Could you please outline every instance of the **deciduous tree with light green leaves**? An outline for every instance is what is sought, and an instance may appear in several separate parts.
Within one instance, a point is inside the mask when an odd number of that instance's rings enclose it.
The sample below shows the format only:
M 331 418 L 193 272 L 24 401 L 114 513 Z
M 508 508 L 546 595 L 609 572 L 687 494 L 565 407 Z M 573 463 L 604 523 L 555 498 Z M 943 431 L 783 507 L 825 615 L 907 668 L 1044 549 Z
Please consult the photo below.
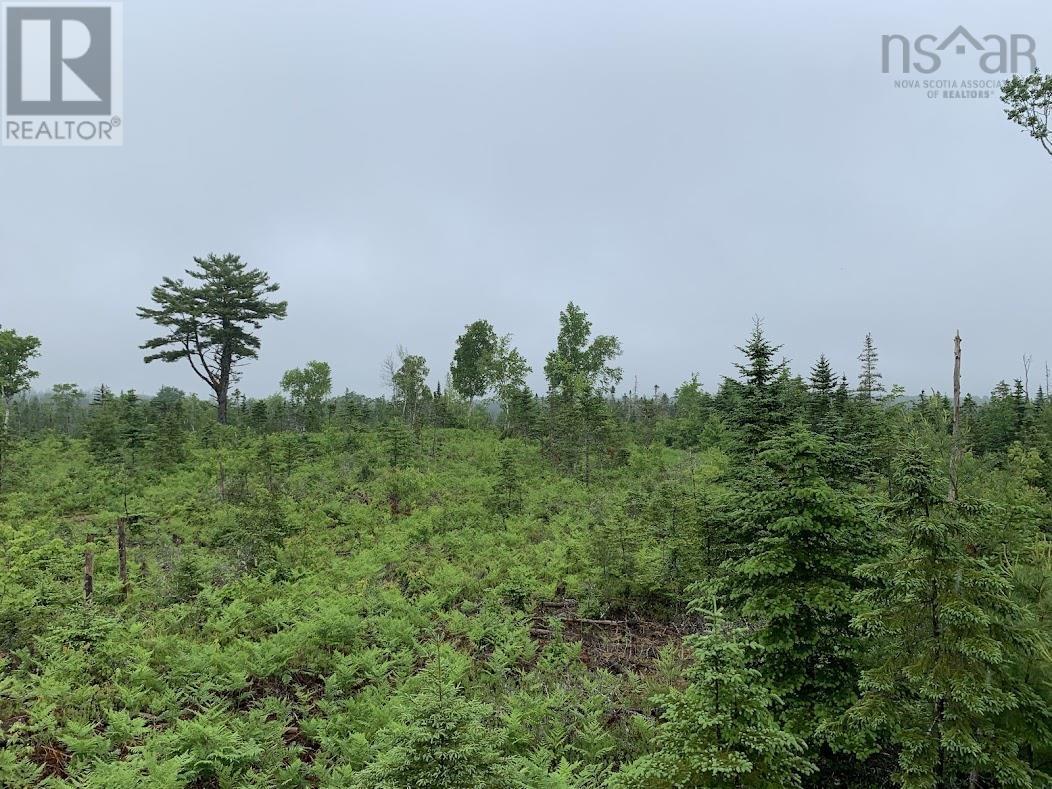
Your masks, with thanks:
M 511 405 L 517 393 L 526 386 L 526 376 L 533 370 L 518 350 L 511 345 L 511 335 L 497 336 L 489 321 L 479 320 L 465 327 L 465 333 L 458 338 L 451 368 L 451 382 L 456 392 L 469 400 L 469 404 L 492 391 L 501 406 L 506 431 L 509 425 Z
M 75 431 L 75 424 L 78 407 L 85 398 L 85 393 L 75 384 L 69 383 L 55 384 L 52 388 L 51 396 L 55 406 L 56 427 L 66 436 L 72 436 Z
M 29 366 L 30 360 L 39 356 L 40 340 L 32 335 L 20 336 L 13 330 L 9 329 L 0 331 L 0 396 L 4 404 L 3 430 L 7 430 L 9 426 L 11 405 L 15 397 L 28 389 L 30 384 L 39 374 Z
M 297 368 L 285 371 L 280 384 L 288 396 L 301 421 L 301 426 L 308 430 L 316 430 L 320 427 L 323 417 L 322 410 L 325 399 L 332 391 L 331 368 L 327 362 L 310 361 L 302 368 Z
M 20 336 L 13 330 L 1 330 L 0 335 L 0 398 L 3 402 L 4 413 L 3 420 L 0 424 L 0 490 L 2 490 L 5 465 L 13 443 L 10 428 L 10 413 L 13 400 L 19 394 L 27 390 L 31 382 L 39 373 L 29 367 L 30 360 L 39 355 L 40 340 L 33 336 Z
M 478 320 L 465 327 L 465 332 L 457 340 L 451 370 L 451 378 L 452 384 L 457 393 L 471 402 L 475 399 L 483 396 L 491 388 L 498 349 L 498 339 L 492 325 L 487 320 Z
M 430 371 L 423 356 L 410 354 L 403 348 L 399 346 L 396 359 L 389 356 L 385 363 L 385 377 L 392 390 L 393 399 L 400 404 L 402 416 L 411 425 L 416 425 L 421 403 L 432 394 L 425 381 Z
M 1014 75 L 1002 85 L 1002 100 L 1006 106 L 1005 112 L 1009 120 L 1015 123 L 1040 144 L 1045 152 L 1052 156 L 1052 140 L 1049 135 L 1049 122 L 1052 111 L 1052 74 L 1042 74 L 1038 69 L 1027 75 Z
M 532 372 L 532 368 L 516 347 L 511 346 L 511 335 L 504 335 L 498 339 L 497 351 L 493 365 L 491 383 L 503 413 L 505 432 L 509 429 L 511 421 L 511 412 L 514 401 L 526 387 L 526 377 Z
M 621 354 L 621 343 L 616 337 L 608 335 L 591 336 L 592 324 L 584 310 L 571 302 L 560 314 L 560 328 L 555 349 L 546 357 L 545 372 L 551 390 L 561 397 L 588 396 L 607 391 L 611 385 L 620 382 L 622 375 L 621 368 L 613 366 L 611 362 Z
M 583 466 L 586 479 L 591 465 L 591 448 L 603 431 L 605 419 L 608 415 L 603 396 L 622 378 L 622 369 L 611 364 L 621 353 L 620 341 L 614 336 L 607 335 L 591 336 L 592 324 L 583 310 L 572 302 L 560 314 L 560 328 L 555 349 L 548 354 L 544 368 L 549 386 L 549 447 L 564 470 L 578 468 L 583 454 Z

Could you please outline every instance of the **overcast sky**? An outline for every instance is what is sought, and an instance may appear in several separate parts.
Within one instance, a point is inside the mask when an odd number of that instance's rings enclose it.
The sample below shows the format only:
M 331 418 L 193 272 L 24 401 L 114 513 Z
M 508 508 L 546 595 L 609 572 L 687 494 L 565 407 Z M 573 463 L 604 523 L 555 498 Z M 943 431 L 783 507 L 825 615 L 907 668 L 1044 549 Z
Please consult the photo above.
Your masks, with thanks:
M 231 251 L 271 273 L 289 302 L 289 318 L 265 327 L 261 359 L 246 368 L 241 389 L 252 395 L 274 392 L 282 372 L 316 358 L 332 364 L 336 391 L 381 392 L 381 361 L 400 344 L 429 359 L 433 381 L 444 376 L 463 325 L 482 316 L 514 339 L 533 365 L 537 387 L 562 307 L 571 299 L 588 311 L 596 331 L 621 337 L 626 385 L 670 390 L 695 371 L 710 390 L 731 368 L 756 313 L 799 372 L 823 352 L 854 382 L 862 337 L 872 331 L 886 381 L 909 389 L 949 388 L 954 329 L 964 336 L 964 388 L 984 394 L 1000 379 L 1022 376 L 1022 354 L 1034 356 L 1032 382 L 1052 359 L 1047 330 L 1050 275 L 1047 240 L 1052 158 L 1004 119 L 998 99 L 930 99 L 881 73 L 881 34 L 945 36 L 962 23 L 975 35 L 1024 33 L 1036 38 L 1039 64 L 1052 63 L 1052 12 L 1046 0 L 846 3 L 671 0 L 392 1 L 130 0 L 125 7 L 125 146 L 118 148 L 0 148 L 0 324 L 42 338 L 39 389 L 66 381 L 153 393 L 162 383 L 201 392 L 187 366 L 143 363 L 139 345 L 152 331 L 134 313 L 163 275 L 177 275 L 198 255 Z M 969 52 L 927 79 L 984 77 Z

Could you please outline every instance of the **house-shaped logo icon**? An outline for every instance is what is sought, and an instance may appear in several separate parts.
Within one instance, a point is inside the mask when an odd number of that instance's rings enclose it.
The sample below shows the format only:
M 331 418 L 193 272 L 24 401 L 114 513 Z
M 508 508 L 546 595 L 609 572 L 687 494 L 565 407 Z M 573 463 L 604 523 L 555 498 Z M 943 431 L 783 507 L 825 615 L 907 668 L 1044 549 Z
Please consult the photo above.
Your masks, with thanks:
M 956 54 L 965 54 L 967 47 L 965 43 L 969 44 L 976 50 L 982 51 L 986 48 L 962 25 L 957 27 L 937 48 L 940 51 L 945 50 L 949 47 L 951 43 L 958 39 L 963 39 L 963 42 L 958 42 L 955 46 L 955 50 Z

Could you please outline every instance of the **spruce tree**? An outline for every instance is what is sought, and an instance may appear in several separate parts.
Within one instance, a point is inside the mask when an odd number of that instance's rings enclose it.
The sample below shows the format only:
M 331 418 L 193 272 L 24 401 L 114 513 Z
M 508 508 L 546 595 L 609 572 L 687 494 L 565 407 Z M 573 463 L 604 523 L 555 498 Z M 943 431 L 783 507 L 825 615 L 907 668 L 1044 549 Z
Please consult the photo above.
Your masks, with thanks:
M 252 401 L 249 411 L 248 423 L 251 430 L 256 433 L 261 435 L 267 432 L 268 421 L 268 414 L 267 401 L 262 399 Z
M 1013 441 L 1018 440 L 1018 428 L 1019 408 L 1008 384 L 1002 380 L 993 389 L 989 400 L 978 413 L 976 443 L 978 449 L 985 453 L 1003 452 Z
M 145 445 L 148 435 L 148 421 L 146 412 L 142 401 L 133 389 L 122 393 L 119 402 L 121 444 L 127 451 L 137 454 Z
M 787 713 L 798 733 L 807 733 L 816 723 L 841 713 L 853 700 L 856 677 L 857 641 L 850 627 L 857 583 L 853 574 L 870 549 L 871 539 L 868 524 L 849 496 L 829 483 L 842 459 L 828 439 L 797 423 L 785 434 L 762 444 L 742 492 L 736 537 L 741 552 L 723 562 L 716 586 L 747 620 L 756 623 L 755 639 L 761 650 L 762 668 L 776 693 L 792 703 Z
M 381 437 L 386 453 L 390 468 L 401 468 L 408 464 L 412 457 L 414 449 L 414 435 L 401 420 L 394 419 L 388 421 L 381 430 Z
M 831 398 L 837 386 L 836 378 L 833 373 L 831 365 L 824 352 L 812 367 L 809 379 L 810 386 L 810 390 L 813 394 L 826 397 Z
M 513 391 L 509 398 L 507 433 L 511 435 L 517 435 L 522 438 L 530 438 L 534 436 L 537 430 L 537 424 L 540 417 L 537 399 L 531 390 L 524 386 Z
M 809 415 L 812 429 L 818 432 L 829 432 L 833 402 L 837 386 L 837 382 L 828 359 L 823 352 L 811 370 L 809 380 Z
M 183 391 L 170 387 L 162 387 L 150 402 L 148 407 L 153 437 L 152 452 L 155 463 L 162 467 L 169 467 L 184 460 L 186 436 L 185 424 L 186 414 L 186 399 Z
M 775 383 L 788 366 L 784 360 L 776 364 L 774 360 L 782 346 L 770 343 L 764 334 L 761 319 L 754 320 L 754 328 L 746 345 L 737 347 L 746 357 L 746 362 L 734 364 L 742 377 L 741 398 L 735 410 L 735 418 L 740 430 L 742 439 L 746 448 L 755 451 L 763 441 L 771 437 L 776 429 L 786 423 Z
M 1022 379 L 1015 379 L 1011 396 L 1013 412 L 1013 440 L 1026 442 L 1029 437 L 1030 428 L 1032 424 L 1031 415 L 1032 409 Z
M 867 401 L 871 400 L 878 394 L 884 391 L 882 380 L 882 374 L 877 370 L 878 354 L 871 333 L 866 333 L 863 349 L 858 358 L 861 365 L 859 377 L 858 392 L 860 399 Z
M 761 787 L 771 789 L 801 786 L 802 777 L 815 769 L 802 754 L 804 742 L 781 727 L 774 711 L 780 701 L 765 683 L 762 674 L 752 666 L 752 654 L 760 647 L 749 640 L 746 628 L 728 626 L 718 612 L 713 612 L 711 626 L 706 634 L 687 638 L 694 653 L 694 662 L 687 675 L 690 685 L 665 697 L 663 720 L 658 729 L 651 753 L 629 764 L 608 783 L 610 789 L 685 789 L 695 787 Z
M 1009 565 L 988 533 L 989 508 L 980 502 L 948 501 L 930 466 L 917 449 L 909 449 L 900 460 L 895 482 L 898 493 L 892 509 L 893 528 L 886 554 L 859 570 L 869 587 L 858 594 L 856 626 L 869 637 L 870 664 L 861 680 L 863 695 L 847 716 L 849 721 L 888 740 L 897 754 L 896 782 L 905 787 L 954 787 L 963 785 L 1048 786 L 1052 779 L 1025 759 L 1035 733 L 1018 726 L 1018 719 L 1042 718 L 1032 688 L 1020 680 L 1017 665 L 1020 655 L 1048 652 L 1048 635 L 1036 623 L 1032 611 L 1013 594 Z
M 108 386 L 101 385 L 93 397 L 89 410 L 86 432 L 89 450 L 99 462 L 110 464 L 118 463 L 122 458 L 123 440 L 119 405 Z
M 523 492 L 523 486 L 514 447 L 511 441 L 503 441 L 499 457 L 499 468 L 497 478 L 491 490 L 488 502 L 491 510 L 503 519 L 518 512 L 522 508 Z
M 404 789 L 408 787 L 455 789 L 505 789 L 511 776 L 500 753 L 498 733 L 487 722 L 494 712 L 485 704 L 465 698 L 461 689 L 446 680 L 439 679 L 409 699 L 400 718 L 377 734 L 373 760 L 356 774 L 350 785 L 356 789 Z

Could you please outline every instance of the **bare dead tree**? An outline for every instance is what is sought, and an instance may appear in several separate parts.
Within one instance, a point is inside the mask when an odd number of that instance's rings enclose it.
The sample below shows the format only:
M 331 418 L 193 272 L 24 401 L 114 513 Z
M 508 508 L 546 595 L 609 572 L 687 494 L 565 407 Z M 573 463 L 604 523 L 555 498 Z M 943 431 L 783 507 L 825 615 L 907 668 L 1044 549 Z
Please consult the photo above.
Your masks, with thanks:
M 119 517 L 117 523 L 118 572 L 122 591 L 123 599 L 127 601 L 130 591 L 130 586 L 127 562 L 127 527 L 128 519 L 125 517 Z
M 958 494 L 958 469 L 962 453 L 961 449 L 960 424 L 961 409 L 960 404 L 961 342 L 959 331 L 955 334 L 954 343 L 953 400 L 952 443 L 949 471 L 950 484 L 948 498 L 951 502 L 956 501 Z
M 391 389 L 393 399 L 396 395 L 396 388 L 395 375 L 399 366 L 395 361 L 394 356 L 389 354 L 384 360 L 382 368 L 381 377 L 382 382 L 385 388 Z M 399 345 L 399 353 L 402 354 L 402 347 Z

